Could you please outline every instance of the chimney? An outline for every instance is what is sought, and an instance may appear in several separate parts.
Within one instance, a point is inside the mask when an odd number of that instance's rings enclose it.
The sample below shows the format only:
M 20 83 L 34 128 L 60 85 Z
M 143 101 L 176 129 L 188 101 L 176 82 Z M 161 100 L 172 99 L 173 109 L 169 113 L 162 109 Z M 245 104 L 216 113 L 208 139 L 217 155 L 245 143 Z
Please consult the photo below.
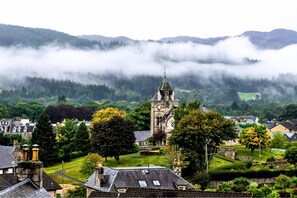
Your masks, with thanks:
M 38 149 L 39 145 L 35 144 L 33 145 L 31 146 L 33 146 L 32 151 L 32 161 L 36 162 L 37 161 L 39 160 L 39 156 L 38 155 L 39 147 Z
M 23 151 L 23 159 L 24 161 L 28 161 L 28 155 L 29 147 L 28 149 L 29 145 L 28 144 L 24 144 L 22 149 Z
M 14 139 L 13 142 L 14 142 L 13 145 L 14 149 L 19 148 L 19 144 L 17 139 Z
M 98 162 L 95 173 L 95 185 L 100 187 L 103 186 L 103 185 L 106 181 L 108 179 L 108 175 L 105 175 L 104 172 L 104 168 L 103 168 L 101 163 L 99 162 Z
M 42 173 L 43 171 L 42 169 L 43 165 L 41 161 L 39 161 L 38 156 L 38 146 L 37 144 L 31 145 L 33 146 L 32 153 L 32 160 L 29 160 L 28 157 L 28 151 L 29 149 L 27 144 L 24 144 L 23 147 L 23 160 L 19 162 L 18 161 L 18 166 L 16 167 L 16 171 L 18 182 L 23 181 L 28 178 L 30 178 L 34 183 L 40 187 L 44 186 L 43 185 Z

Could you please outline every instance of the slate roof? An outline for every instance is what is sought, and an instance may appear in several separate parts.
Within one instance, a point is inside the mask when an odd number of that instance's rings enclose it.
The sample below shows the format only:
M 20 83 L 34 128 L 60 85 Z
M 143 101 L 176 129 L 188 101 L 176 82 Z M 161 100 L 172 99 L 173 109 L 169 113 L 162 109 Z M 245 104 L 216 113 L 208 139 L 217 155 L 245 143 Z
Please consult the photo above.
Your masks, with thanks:
M 287 121 L 280 124 L 282 125 L 286 128 L 290 130 L 296 131 L 297 130 L 297 126 L 290 122 Z
M 0 190 L 2 190 L 10 186 L 17 184 L 17 180 L 16 176 L 12 173 L 8 173 L 10 174 L 0 174 Z M 49 176 L 43 171 L 42 175 L 43 179 L 43 188 L 47 190 L 48 191 L 53 191 L 58 190 L 63 188 L 57 183 Z
M 9 168 L 14 166 L 12 164 L 13 160 L 15 165 L 17 164 L 17 160 L 12 156 L 13 150 L 14 152 L 14 147 L 10 146 L 0 146 L 0 154 L 1 158 L 0 163 L 0 169 Z
M 17 183 L 17 177 L 13 175 L 15 174 L 11 173 L 8 173 L 10 174 L 0 174 L 0 191 L 9 187 Z
M 207 192 L 188 190 L 179 190 L 161 189 L 141 188 L 128 188 L 126 192 L 127 193 L 110 193 L 98 191 L 94 191 L 90 194 L 89 198 L 102 197 L 140 197 L 138 198 L 145 197 L 206 197 L 236 197 L 252 197 L 252 195 L 251 194 L 243 193 L 231 193 L 211 192 Z
M 114 168 L 112 169 L 107 167 L 103 167 L 104 171 L 104 175 L 108 175 L 108 179 L 103 185 L 99 186 L 95 185 L 95 172 L 90 176 L 85 184 L 85 186 L 98 190 L 106 192 L 116 192 L 116 188 L 140 187 L 139 181 L 145 181 L 147 185 L 147 188 L 170 189 L 176 189 L 176 185 L 185 185 L 189 189 L 194 189 L 194 186 L 176 174 L 171 170 L 165 167 L 159 166 L 151 165 L 147 167 L 136 167 Z M 154 185 L 153 180 L 158 180 L 161 185 Z
M 51 196 L 44 188 L 40 188 L 30 179 L 28 178 L 23 181 L 16 184 L 5 189 L 1 191 L 0 192 L 0 196 L 1 198 L 3 197 L 7 198 L 12 197 L 16 198 L 16 197 L 35 198 L 51 198 Z
M 151 132 L 149 131 L 134 131 L 135 137 L 137 142 L 148 140 L 146 139 L 149 138 L 151 136 Z

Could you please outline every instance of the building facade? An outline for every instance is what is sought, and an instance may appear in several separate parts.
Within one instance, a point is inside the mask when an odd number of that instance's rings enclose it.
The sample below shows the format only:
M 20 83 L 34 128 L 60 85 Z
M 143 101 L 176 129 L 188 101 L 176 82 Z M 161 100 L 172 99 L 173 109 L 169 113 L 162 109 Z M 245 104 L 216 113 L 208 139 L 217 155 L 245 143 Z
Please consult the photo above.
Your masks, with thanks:
M 174 109 L 176 109 L 179 105 L 179 100 L 175 98 L 173 89 L 172 89 L 170 84 L 168 80 L 166 79 L 166 75 L 164 75 L 164 78 L 162 83 L 158 90 L 154 96 L 151 100 L 151 122 L 150 126 L 151 130 L 151 134 L 152 136 L 157 133 L 162 134 L 163 134 L 165 140 L 170 136 L 174 128 Z

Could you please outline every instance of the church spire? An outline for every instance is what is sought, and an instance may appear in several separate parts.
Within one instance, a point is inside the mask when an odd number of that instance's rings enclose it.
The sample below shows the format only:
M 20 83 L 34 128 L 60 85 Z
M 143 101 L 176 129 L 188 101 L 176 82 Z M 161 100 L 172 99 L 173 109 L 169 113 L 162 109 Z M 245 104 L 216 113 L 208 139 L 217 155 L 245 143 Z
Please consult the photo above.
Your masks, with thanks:
M 166 67 L 164 65 L 164 78 L 166 81 Z

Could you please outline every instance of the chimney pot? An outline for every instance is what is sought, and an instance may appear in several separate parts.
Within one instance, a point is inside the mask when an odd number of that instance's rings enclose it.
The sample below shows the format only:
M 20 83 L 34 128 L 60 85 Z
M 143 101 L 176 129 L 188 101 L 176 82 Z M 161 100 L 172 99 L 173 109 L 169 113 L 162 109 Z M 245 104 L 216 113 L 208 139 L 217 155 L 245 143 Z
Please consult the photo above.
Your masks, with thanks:
M 35 144 L 31 145 L 33 146 L 32 151 L 32 161 L 38 161 L 39 160 L 38 153 L 39 147 L 38 149 L 39 145 Z
M 24 161 L 28 161 L 28 153 L 29 147 L 28 149 L 29 145 L 28 144 L 24 144 L 22 147 L 23 153 L 23 159 Z

